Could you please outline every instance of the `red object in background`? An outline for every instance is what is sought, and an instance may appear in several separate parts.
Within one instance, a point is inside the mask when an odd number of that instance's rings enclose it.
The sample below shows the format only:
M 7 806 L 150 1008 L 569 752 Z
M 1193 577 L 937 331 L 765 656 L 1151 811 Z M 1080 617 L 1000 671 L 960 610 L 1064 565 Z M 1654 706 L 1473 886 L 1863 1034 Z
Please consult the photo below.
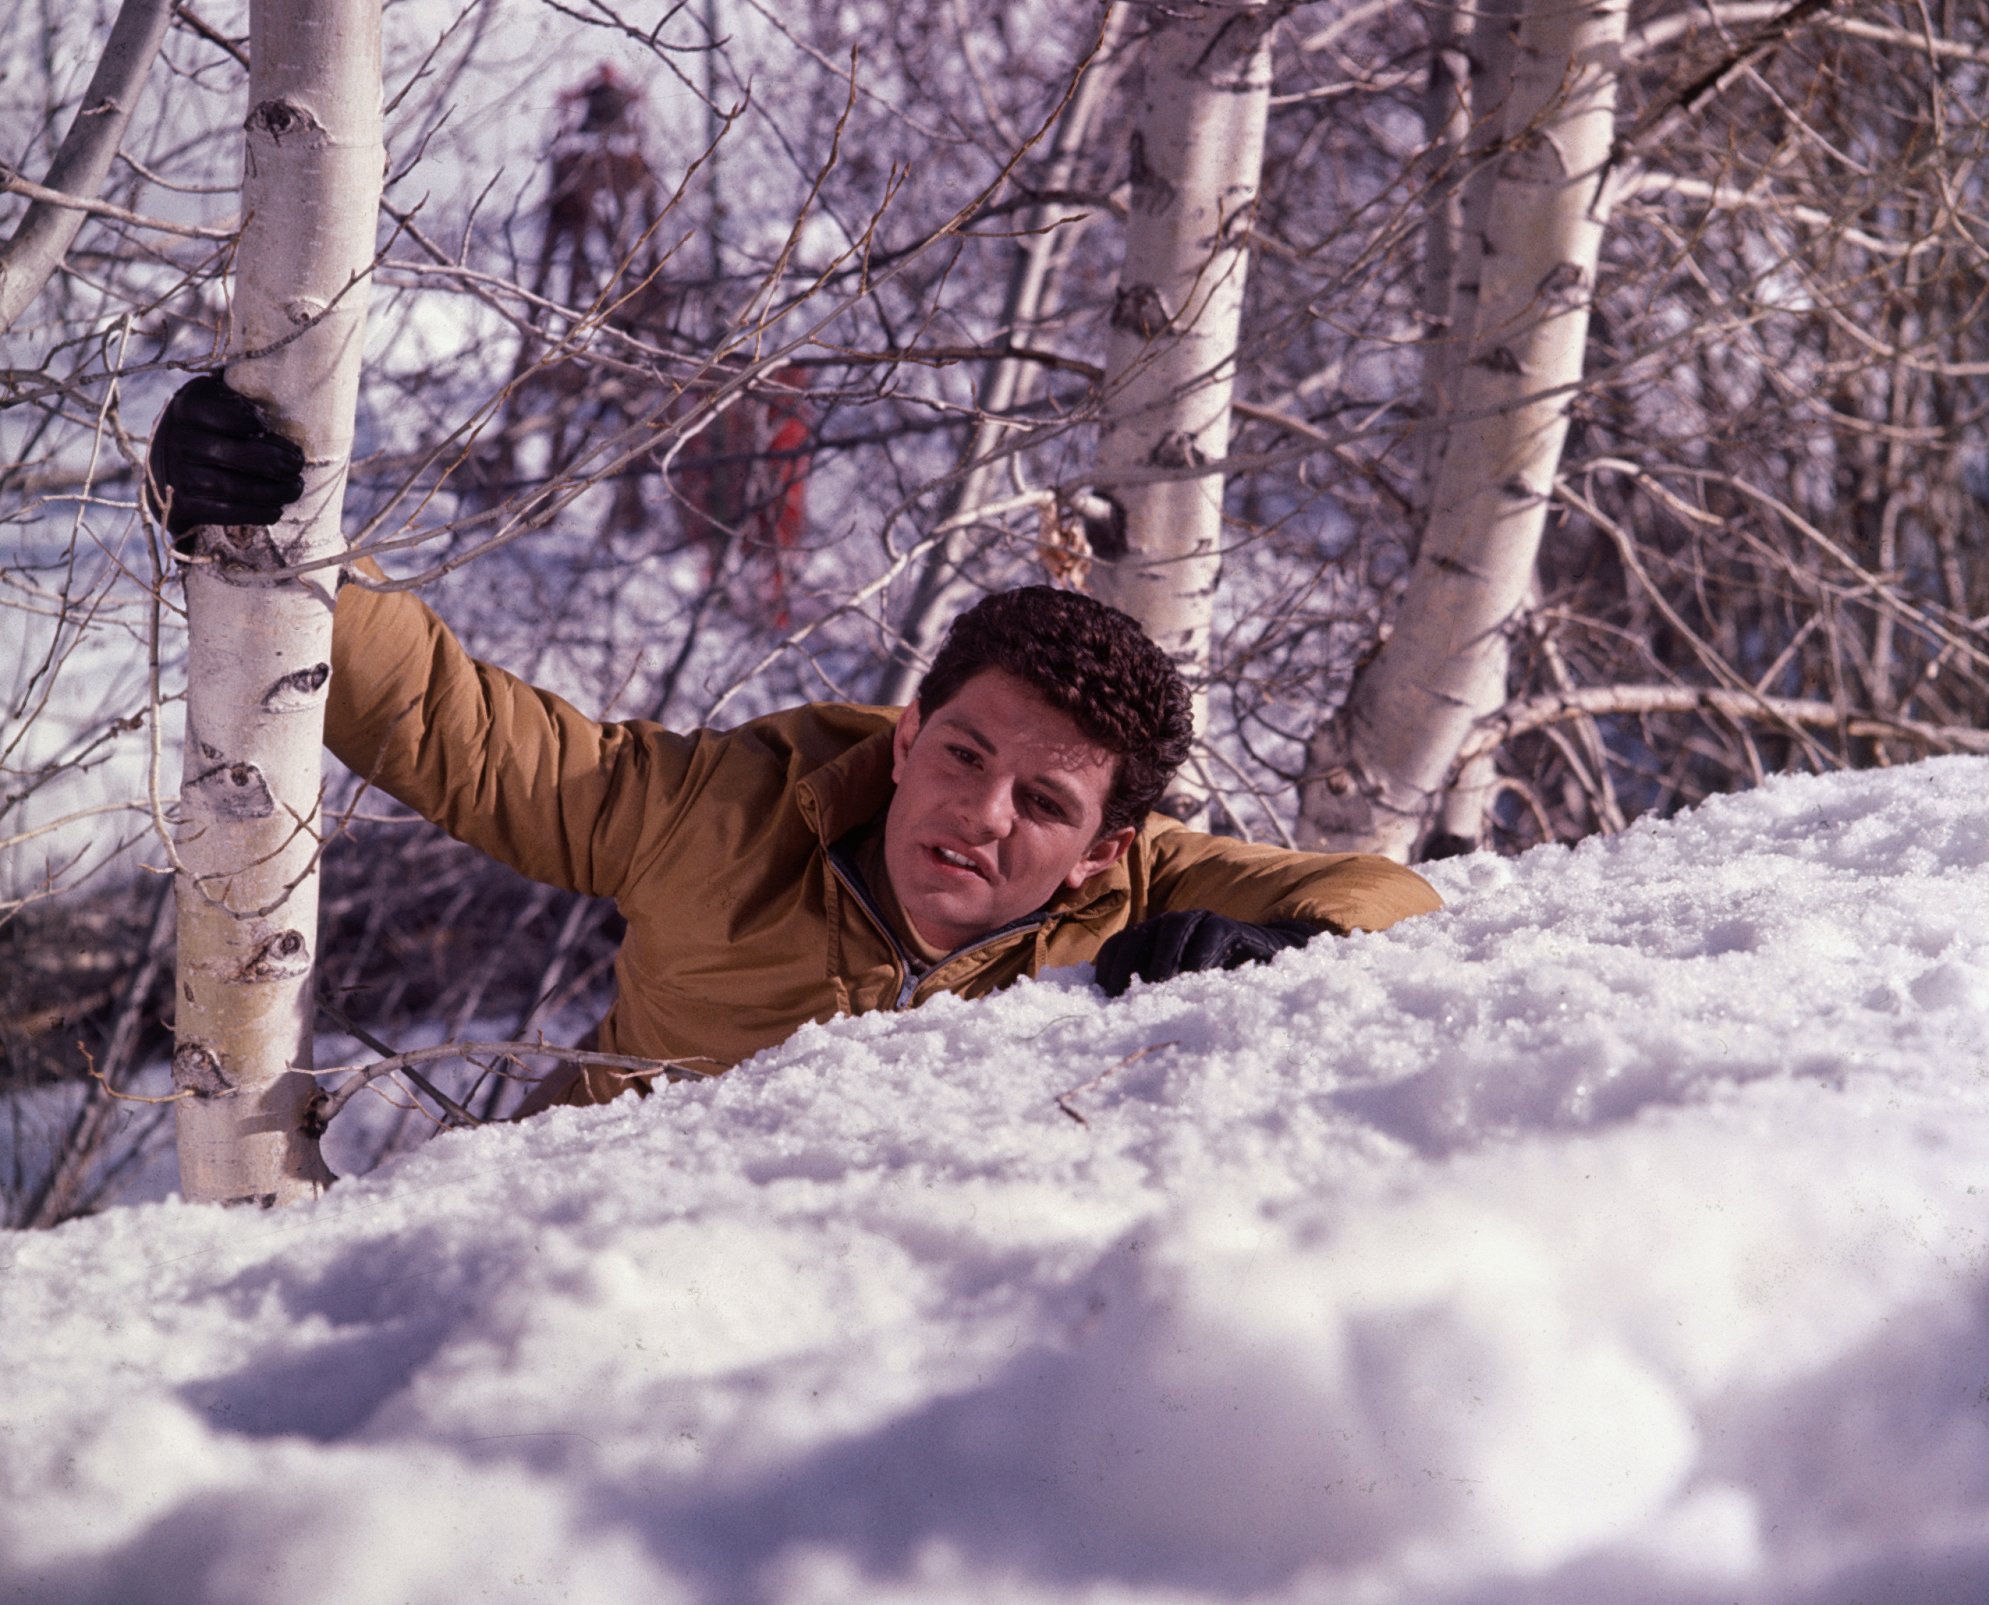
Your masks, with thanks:
M 657 239 L 665 206 L 662 188 L 645 155 L 644 98 L 635 84 L 606 63 L 560 98 L 562 127 L 551 148 L 545 229 L 531 284 L 533 292 L 688 356 L 719 287 L 665 280 Z M 753 567 L 767 566 L 767 615 L 778 629 L 788 626 L 787 558 L 802 538 L 814 416 L 802 367 L 788 364 L 758 376 L 676 456 L 670 476 L 682 537 L 706 545 L 708 577 L 716 580 L 731 542 L 742 541 Z M 598 432 L 655 416 L 656 388 L 638 378 L 607 378 L 578 364 L 544 359 L 545 341 L 528 335 L 520 347 L 505 413 L 511 427 L 492 447 L 488 472 L 503 480 L 513 478 L 517 435 L 527 429 L 544 432 L 555 473 Z M 623 470 L 615 485 L 606 528 L 640 532 L 651 520 L 640 483 L 656 462 L 638 458 Z M 696 392 L 667 409 L 680 419 L 691 414 Z M 712 378 L 728 377 L 722 362 Z
M 790 620 L 786 600 L 786 554 L 796 548 L 805 525 L 806 479 L 810 464 L 808 446 L 814 419 L 806 388 L 806 373 L 796 365 L 774 369 L 723 411 L 682 454 L 677 476 L 687 532 L 701 534 L 711 545 L 710 569 L 716 571 L 724 545 L 734 538 L 771 559 L 770 599 L 775 627 L 785 628 Z

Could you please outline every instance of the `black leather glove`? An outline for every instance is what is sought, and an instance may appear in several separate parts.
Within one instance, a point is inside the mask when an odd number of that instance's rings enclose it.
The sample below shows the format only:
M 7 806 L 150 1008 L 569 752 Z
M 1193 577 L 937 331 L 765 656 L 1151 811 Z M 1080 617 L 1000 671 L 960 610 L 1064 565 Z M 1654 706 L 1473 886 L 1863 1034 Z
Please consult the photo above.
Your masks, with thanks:
M 185 551 L 191 530 L 204 525 L 269 525 L 302 493 L 303 450 L 272 426 L 262 406 L 228 386 L 219 375 L 203 375 L 182 386 L 169 401 L 156 425 L 149 453 L 150 475 L 159 497 L 171 496 L 165 522 L 178 547 Z
M 1283 950 L 1302 946 L 1326 927 L 1308 921 L 1290 920 L 1257 924 L 1235 920 L 1206 910 L 1185 910 L 1158 915 L 1114 935 L 1101 946 L 1095 961 L 1096 980 L 1110 997 L 1121 996 L 1136 978 L 1159 983 L 1181 974 L 1212 969 L 1231 969 L 1266 961 Z

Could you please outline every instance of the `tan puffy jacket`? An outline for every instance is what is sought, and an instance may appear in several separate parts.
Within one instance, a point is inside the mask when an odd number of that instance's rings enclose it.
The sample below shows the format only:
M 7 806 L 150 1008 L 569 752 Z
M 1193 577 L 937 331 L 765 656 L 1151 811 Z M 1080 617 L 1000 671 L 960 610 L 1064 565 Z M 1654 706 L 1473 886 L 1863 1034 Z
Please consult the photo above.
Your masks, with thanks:
M 455 836 L 536 880 L 615 901 L 628 926 L 616 963 L 617 997 L 597 1032 L 599 1050 L 706 1069 L 728 1068 L 814 1019 L 917 1004 L 943 991 L 977 998 L 1044 968 L 1091 961 L 1105 937 L 1158 912 L 1201 907 L 1246 920 L 1307 918 L 1344 931 L 1380 929 L 1441 904 L 1422 877 L 1377 856 L 1305 854 L 1196 833 L 1158 815 L 1148 818 L 1123 862 L 1074 891 L 1061 891 L 1040 913 L 953 954 L 923 975 L 913 975 L 836 842 L 882 813 L 892 796 L 890 741 L 897 710 L 829 704 L 803 706 L 728 730 L 676 734 L 650 722 L 597 723 L 557 697 L 470 657 L 433 613 L 412 596 L 345 585 L 337 603 L 326 743 L 350 768 Z M 626 1075 L 596 1071 L 582 1083 L 562 1077 L 557 1097 L 598 1102 L 626 1087 Z

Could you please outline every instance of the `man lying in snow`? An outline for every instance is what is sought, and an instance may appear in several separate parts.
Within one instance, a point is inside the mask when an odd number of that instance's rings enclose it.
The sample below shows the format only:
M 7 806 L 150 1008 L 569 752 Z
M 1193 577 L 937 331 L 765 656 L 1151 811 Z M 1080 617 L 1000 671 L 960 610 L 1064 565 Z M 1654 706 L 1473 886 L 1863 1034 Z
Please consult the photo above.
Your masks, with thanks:
M 1189 693 L 1172 663 L 1127 615 L 1081 595 L 1036 586 L 989 596 L 955 621 L 910 707 L 901 710 L 812 703 L 725 731 L 672 732 L 649 722 L 602 723 L 470 655 L 416 597 L 346 583 L 338 593 L 325 741 L 346 765 L 453 835 L 538 881 L 615 900 L 628 925 L 616 963 L 617 997 L 597 1032 L 599 1050 L 693 1068 L 728 1068 L 813 1019 L 917 1004 L 943 991 L 976 998 L 1045 968 L 1091 961 L 1105 990 L 1267 959 L 1320 933 L 1380 929 L 1441 904 L 1420 876 L 1378 856 L 1304 854 L 1197 833 L 1150 811 L 1189 750 Z M 302 453 L 246 398 L 211 376 L 187 384 L 166 407 L 152 445 L 152 472 L 175 537 L 207 524 L 269 524 L 301 490 Z M 525 1105 L 602 1102 L 643 1079 L 599 1067 L 550 1079 Z

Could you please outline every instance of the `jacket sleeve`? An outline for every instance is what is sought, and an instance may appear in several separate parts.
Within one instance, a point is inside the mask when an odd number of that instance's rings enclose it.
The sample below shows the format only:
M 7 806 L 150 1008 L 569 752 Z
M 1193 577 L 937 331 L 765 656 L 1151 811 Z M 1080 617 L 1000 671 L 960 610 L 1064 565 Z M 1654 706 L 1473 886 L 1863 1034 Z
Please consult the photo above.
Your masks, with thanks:
M 604 724 L 586 717 L 563 700 L 471 657 L 431 610 L 411 594 L 374 591 L 348 583 L 337 596 L 325 743 L 353 772 L 459 838 L 536 880 L 592 895 L 617 896 L 653 852 L 665 823 L 657 802 L 684 791 L 698 742 L 649 724 Z M 378 579 L 379 569 L 367 561 L 361 569 Z
M 1382 930 L 1409 916 L 1439 910 L 1443 901 L 1425 879 L 1405 867 L 1376 855 L 1307 853 L 1194 832 L 1157 815 L 1146 824 L 1150 866 L 1143 917 L 1186 909 L 1206 909 L 1235 919 L 1259 922 L 1296 918 L 1321 923 L 1337 933 Z

